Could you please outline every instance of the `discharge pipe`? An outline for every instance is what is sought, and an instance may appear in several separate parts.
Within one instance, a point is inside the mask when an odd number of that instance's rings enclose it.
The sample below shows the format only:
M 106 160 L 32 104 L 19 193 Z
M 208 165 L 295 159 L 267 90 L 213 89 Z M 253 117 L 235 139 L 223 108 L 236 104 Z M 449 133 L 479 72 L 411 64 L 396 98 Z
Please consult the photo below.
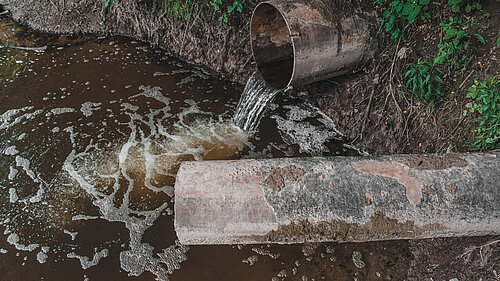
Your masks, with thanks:
M 328 20 L 316 9 L 300 1 L 273 0 L 263 2 L 257 5 L 252 15 L 250 32 L 252 51 L 258 69 L 262 74 L 265 81 L 275 88 L 281 89 L 291 86 L 301 85 L 357 71 L 375 56 L 377 48 L 376 30 L 376 17 L 354 15 L 347 17 L 339 15 L 337 20 Z
M 463 236 L 500 235 L 500 151 L 487 153 L 432 155 L 409 155 L 358 157 L 338 157 L 185 162 L 180 166 L 175 185 L 175 228 L 181 244 L 221 244 L 296 243 L 329 241 L 348 242 Z

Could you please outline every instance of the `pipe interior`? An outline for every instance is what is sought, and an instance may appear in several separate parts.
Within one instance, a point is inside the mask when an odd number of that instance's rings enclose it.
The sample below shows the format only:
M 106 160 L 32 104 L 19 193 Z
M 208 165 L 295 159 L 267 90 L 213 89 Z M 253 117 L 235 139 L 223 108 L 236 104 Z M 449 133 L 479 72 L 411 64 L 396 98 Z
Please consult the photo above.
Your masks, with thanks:
M 262 75 L 264 80 L 274 87 L 281 89 L 287 87 L 293 75 L 294 59 L 294 52 L 292 42 L 290 35 L 289 29 L 285 20 L 281 13 L 273 5 L 266 3 L 262 3 L 255 10 L 252 18 L 251 27 L 251 37 L 253 54 L 258 68 Z

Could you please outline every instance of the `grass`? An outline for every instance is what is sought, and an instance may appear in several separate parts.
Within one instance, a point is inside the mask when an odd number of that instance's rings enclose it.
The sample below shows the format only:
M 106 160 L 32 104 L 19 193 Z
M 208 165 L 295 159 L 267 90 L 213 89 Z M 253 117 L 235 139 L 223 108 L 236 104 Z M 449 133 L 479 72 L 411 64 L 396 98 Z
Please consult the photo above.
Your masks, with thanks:
M 477 117 L 475 119 L 477 123 L 475 142 L 472 144 L 478 149 L 483 150 L 500 149 L 500 79 L 496 76 L 489 78 L 486 76 L 484 81 L 475 81 L 473 86 L 469 88 L 468 98 L 472 99 L 472 102 L 468 104 L 468 111 L 464 111 L 464 116 L 469 113 L 476 114 Z

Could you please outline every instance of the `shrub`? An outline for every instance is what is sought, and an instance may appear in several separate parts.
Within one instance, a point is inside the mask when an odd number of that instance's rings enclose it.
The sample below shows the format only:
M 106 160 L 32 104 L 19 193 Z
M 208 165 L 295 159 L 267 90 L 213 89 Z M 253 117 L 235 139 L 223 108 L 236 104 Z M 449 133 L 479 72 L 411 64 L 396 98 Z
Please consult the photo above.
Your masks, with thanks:
M 417 63 L 413 63 L 407 64 L 410 68 L 404 75 L 405 79 L 407 79 L 406 88 L 411 87 L 411 91 L 420 98 L 424 101 L 433 104 L 441 95 L 441 89 L 443 82 L 440 77 L 441 71 L 431 63 L 422 59 L 418 59 Z
M 393 1 L 385 0 L 375 0 L 374 3 L 382 7 L 383 15 L 382 21 L 385 28 L 385 32 L 391 32 L 391 39 L 398 40 L 401 36 L 404 41 L 405 37 L 404 34 L 405 26 L 416 20 L 428 18 L 430 17 L 429 10 L 430 4 L 431 6 L 430 0 L 397 0 Z
M 486 76 L 485 81 L 475 81 L 473 86 L 469 90 L 467 97 L 472 99 L 473 101 L 468 104 L 468 112 L 472 113 L 476 113 L 480 116 L 475 119 L 479 122 L 476 128 L 476 141 L 472 144 L 477 148 L 483 150 L 500 149 L 500 80 L 495 76 L 490 79 Z M 467 115 L 467 111 L 464 111 L 464 115 Z
M 465 12 L 469 13 L 470 12 L 474 10 L 480 10 L 483 8 L 482 7 L 479 0 L 449 0 L 447 4 L 451 5 L 452 11 L 456 13 L 461 11 L 462 8 L 465 8 Z
M 220 17 L 219 16 L 219 21 L 228 22 L 228 15 L 234 12 L 234 11 L 238 11 L 240 14 L 243 10 L 243 8 L 245 4 L 245 0 L 238 1 L 238 0 L 231 1 L 215 0 L 211 0 L 213 1 L 209 4 L 214 8 L 214 10 L 222 13 Z
M 465 22 L 463 17 L 458 18 L 450 17 L 449 22 L 447 23 L 441 23 L 445 36 L 443 37 L 444 43 L 438 45 L 439 50 L 434 62 L 436 64 L 440 64 L 452 66 L 455 71 L 462 71 L 466 69 L 470 63 L 475 57 L 477 50 L 478 49 L 471 44 L 472 39 L 475 38 L 479 41 L 484 44 L 485 42 L 484 38 L 479 34 L 474 32 L 473 28 L 477 26 L 481 26 L 481 24 L 475 22 L 473 17 L 469 22 Z

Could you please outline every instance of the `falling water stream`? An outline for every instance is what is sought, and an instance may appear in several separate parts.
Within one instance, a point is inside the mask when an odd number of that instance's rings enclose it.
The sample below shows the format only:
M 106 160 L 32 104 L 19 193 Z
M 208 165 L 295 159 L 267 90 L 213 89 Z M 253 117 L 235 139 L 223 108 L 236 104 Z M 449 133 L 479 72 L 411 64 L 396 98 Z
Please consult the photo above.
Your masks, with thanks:
M 339 245 L 328 243 L 309 245 L 279 246 L 207 246 L 187 247 L 178 243 L 173 226 L 173 188 L 177 169 L 182 161 L 327 155 L 354 155 L 358 152 L 346 146 L 331 120 L 314 106 L 298 98 L 279 95 L 274 99 L 267 93 L 258 103 L 268 103 L 265 115 L 236 123 L 253 133 L 248 133 L 234 124 L 232 119 L 241 89 L 236 85 L 219 80 L 202 70 L 179 61 L 166 53 L 130 39 L 117 37 L 63 42 L 42 52 L 0 47 L 0 274 L 3 280 L 281 280 L 342 280 L 364 277 L 388 276 L 394 272 L 384 267 L 384 263 L 401 264 L 403 260 L 396 255 L 401 247 L 386 247 L 384 243 L 352 244 Z M 33 44 L 22 30 L 12 35 L 10 44 Z M 262 86 L 252 77 L 244 92 L 258 94 Z M 7 20 L 1 21 L 4 34 L 19 28 Z M 262 106 L 250 111 L 256 116 L 264 111 Z
M 235 124 L 245 131 L 254 131 L 257 127 L 264 111 L 266 107 L 280 91 L 276 89 L 271 88 L 264 80 L 260 78 L 258 72 L 254 72 L 247 82 L 247 83 L 242 93 L 233 119 Z

